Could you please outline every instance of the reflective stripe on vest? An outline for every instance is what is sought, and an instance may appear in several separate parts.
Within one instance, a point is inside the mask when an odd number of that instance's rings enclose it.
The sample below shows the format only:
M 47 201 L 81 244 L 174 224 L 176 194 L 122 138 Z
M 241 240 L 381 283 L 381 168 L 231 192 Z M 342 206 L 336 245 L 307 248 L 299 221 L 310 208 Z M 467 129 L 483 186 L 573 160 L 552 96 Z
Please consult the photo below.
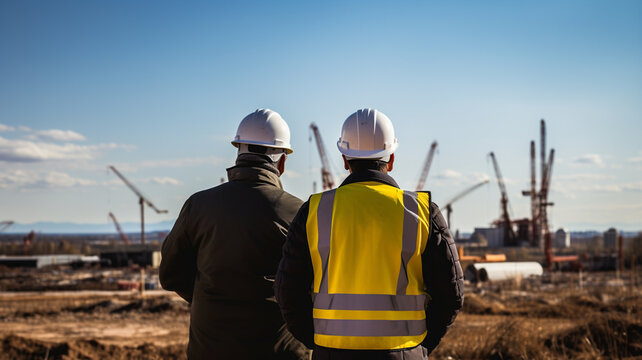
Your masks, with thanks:
M 413 347 L 421 343 L 426 335 L 425 305 L 426 295 L 423 289 L 421 254 L 424 250 L 429 233 L 429 193 L 404 192 L 394 187 L 376 182 L 365 182 L 346 185 L 311 197 L 309 214 L 306 226 L 314 274 L 314 314 L 315 344 L 327 347 L 349 349 L 393 349 Z

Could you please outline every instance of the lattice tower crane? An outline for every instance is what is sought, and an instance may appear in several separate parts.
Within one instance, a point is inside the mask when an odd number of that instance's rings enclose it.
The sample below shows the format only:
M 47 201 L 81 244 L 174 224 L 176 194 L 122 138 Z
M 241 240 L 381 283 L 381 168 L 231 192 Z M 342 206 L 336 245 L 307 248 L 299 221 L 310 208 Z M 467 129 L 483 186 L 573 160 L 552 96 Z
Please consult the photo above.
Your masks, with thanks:
M 113 166 L 107 167 L 112 170 L 134 193 L 138 196 L 139 200 L 141 219 L 141 242 L 144 246 L 145 242 L 144 219 L 144 205 L 146 204 L 153 209 L 159 214 L 169 212 L 166 210 L 161 210 L 156 207 L 152 202 L 142 195 L 142 193 L 130 182 Z
M 540 202 L 540 223 L 544 232 L 544 243 L 547 266 L 549 270 L 552 268 L 553 259 L 552 246 L 552 237 L 548 222 L 547 207 L 553 205 L 553 203 L 548 202 L 548 196 L 552 174 L 552 169 L 555 150 L 551 149 L 543 178 L 543 182 L 541 186 L 539 198 Z
M 315 123 L 311 123 L 310 127 L 314 135 L 322 166 L 321 169 L 322 184 L 323 190 L 329 190 L 335 187 L 335 179 L 330 169 L 330 165 L 328 159 L 322 139 L 318 128 Z
M 115 216 L 112 212 L 109 212 L 109 216 L 112 220 L 123 241 L 126 244 L 124 245 L 129 245 L 131 244 L 130 240 L 123 230 L 122 229 Z
M 510 216 L 508 210 L 508 198 L 506 189 L 497 161 L 493 152 L 490 152 L 489 156 L 491 157 L 494 167 L 501 195 L 501 218 L 504 228 L 504 245 L 515 245 L 516 237 L 511 223 Z
M 435 141 L 432 143 L 422 170 L 416 190 L 419 191 L 423 189 L 426 180 L 429 172 L 434 155 L 436 149 L 438 144 L 437 141 Z

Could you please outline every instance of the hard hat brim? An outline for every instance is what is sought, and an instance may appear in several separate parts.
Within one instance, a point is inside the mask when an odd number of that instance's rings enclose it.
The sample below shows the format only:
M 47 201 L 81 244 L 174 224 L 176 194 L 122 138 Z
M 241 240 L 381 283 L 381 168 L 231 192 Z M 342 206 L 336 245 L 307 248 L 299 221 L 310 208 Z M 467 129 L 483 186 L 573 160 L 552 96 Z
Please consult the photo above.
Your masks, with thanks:
M 290 154 L 293 153 L 293 149 L 287 146 L 283 146 L 277 145 L 270 143 L 256 141 L 240 140 L 236 140 L 231 142 L 232 145 L 238 148 L 240 143 L 241 144 L 247 144 L 258 145 L 271 148 L 283 149 L 286 150 L 286 154 Z
M 337 144 L 338 149 L 341 153 L 347 157 L 365 159 L 376 159 L 385 157 L 395 152 L 398 147 L 398 143 L 396 142 L 392 144 L 390 148 L 385 149 L 381 150 L 360 150 L 346 149 L 341 146 L 341 141 L 338 141 Z

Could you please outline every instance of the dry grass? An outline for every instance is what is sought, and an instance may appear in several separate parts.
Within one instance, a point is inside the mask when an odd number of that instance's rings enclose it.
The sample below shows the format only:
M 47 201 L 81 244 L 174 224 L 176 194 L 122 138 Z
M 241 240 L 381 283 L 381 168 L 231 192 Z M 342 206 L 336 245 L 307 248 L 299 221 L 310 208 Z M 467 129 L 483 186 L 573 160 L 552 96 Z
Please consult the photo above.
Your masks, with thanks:
M 467 294 L 463 311 L 451 330 L 430 358 L 437 359 L 621 359 L 642 358 L 642 297 L 639 291 L 632 293 L 629 289 L 615 288 L 602 288 L 589 291 L 576 291 L 557 290 L 552 292 L 526 293 L 498 292 L 480 295 L 472 293 Z

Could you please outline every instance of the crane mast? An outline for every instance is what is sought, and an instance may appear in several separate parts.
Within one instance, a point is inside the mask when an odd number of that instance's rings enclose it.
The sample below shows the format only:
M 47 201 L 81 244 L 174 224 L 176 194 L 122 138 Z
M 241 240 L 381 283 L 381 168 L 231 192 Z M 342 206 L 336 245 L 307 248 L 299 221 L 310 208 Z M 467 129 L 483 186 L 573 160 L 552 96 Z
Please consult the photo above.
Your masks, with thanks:
M 495 171 L 497 179 L 501 194 L 501 212 L 502 210 L 501 218 L 504 228 L 504 245 L 514 245 L 515 239 L 515 234 L 513 230 L 508 210 L 508 198 L 506 189 L 497 161 L 493 152 L 490 152 L 489 156 L 491 157 Z
M 422 170 L 418 184 L 416 190 L 418 191 L 422 190 L 425 184 L 431 165 L 434 155 L 436 149 L 438 144 L 437 141 L 435 141 L 432 143 Z
M 535 142 L 531 140 L 530 158 L 531 156 L 531 188 L 529 194 L 531 201 L 531 245 L 537 245 L 541 243 L 541 233 L 539 220 L 538 218 L 539 208 L 537 205 L 536 175 L 536 163 L 535 156 L 536 158 Z
M 115 216 L 112 212 L 109 212 L 109 215 L 113 222 L 122 239 L 126 246 L 131 244 L 130 240 L 126 234 L 125 234 L 117 220 Z
M 145 242 L 144 219 L 144 205 L 146 204 L 153 209 L 159 214 L 169 212 L 166 210 L 161 210 L 156 207 L 152 202 L 142 195 L 142 193 L 129 181 L 113 166 L 110 165 L 108 168 L 114 172 L 134 193 L 138 196 L 139 200 L 141 219 L 141 242 L 144 246 Z
M 334 177 L 330 170 L 330 166 L 323 142 L 318 128 L 315 123 L 311 123 L 310 127 L 313 132 L 322 165 L 321 170 L 322 184 L 323 190 L 327 190 L 331 189 L 335 187 L 335 182 Z
M 548 206 L 552 206 L 554 204 L 548 202 L 548 195 L 549 189 L 555 150 L 551 149 L 543 178 L 544 180 L 541 186 L 540 192 L 540 221 L 544 234 L 544 243 L 547 269 L 551 270 L 553 261 L 552 244 L 552 237 L 548 223 L 547 208 Z

